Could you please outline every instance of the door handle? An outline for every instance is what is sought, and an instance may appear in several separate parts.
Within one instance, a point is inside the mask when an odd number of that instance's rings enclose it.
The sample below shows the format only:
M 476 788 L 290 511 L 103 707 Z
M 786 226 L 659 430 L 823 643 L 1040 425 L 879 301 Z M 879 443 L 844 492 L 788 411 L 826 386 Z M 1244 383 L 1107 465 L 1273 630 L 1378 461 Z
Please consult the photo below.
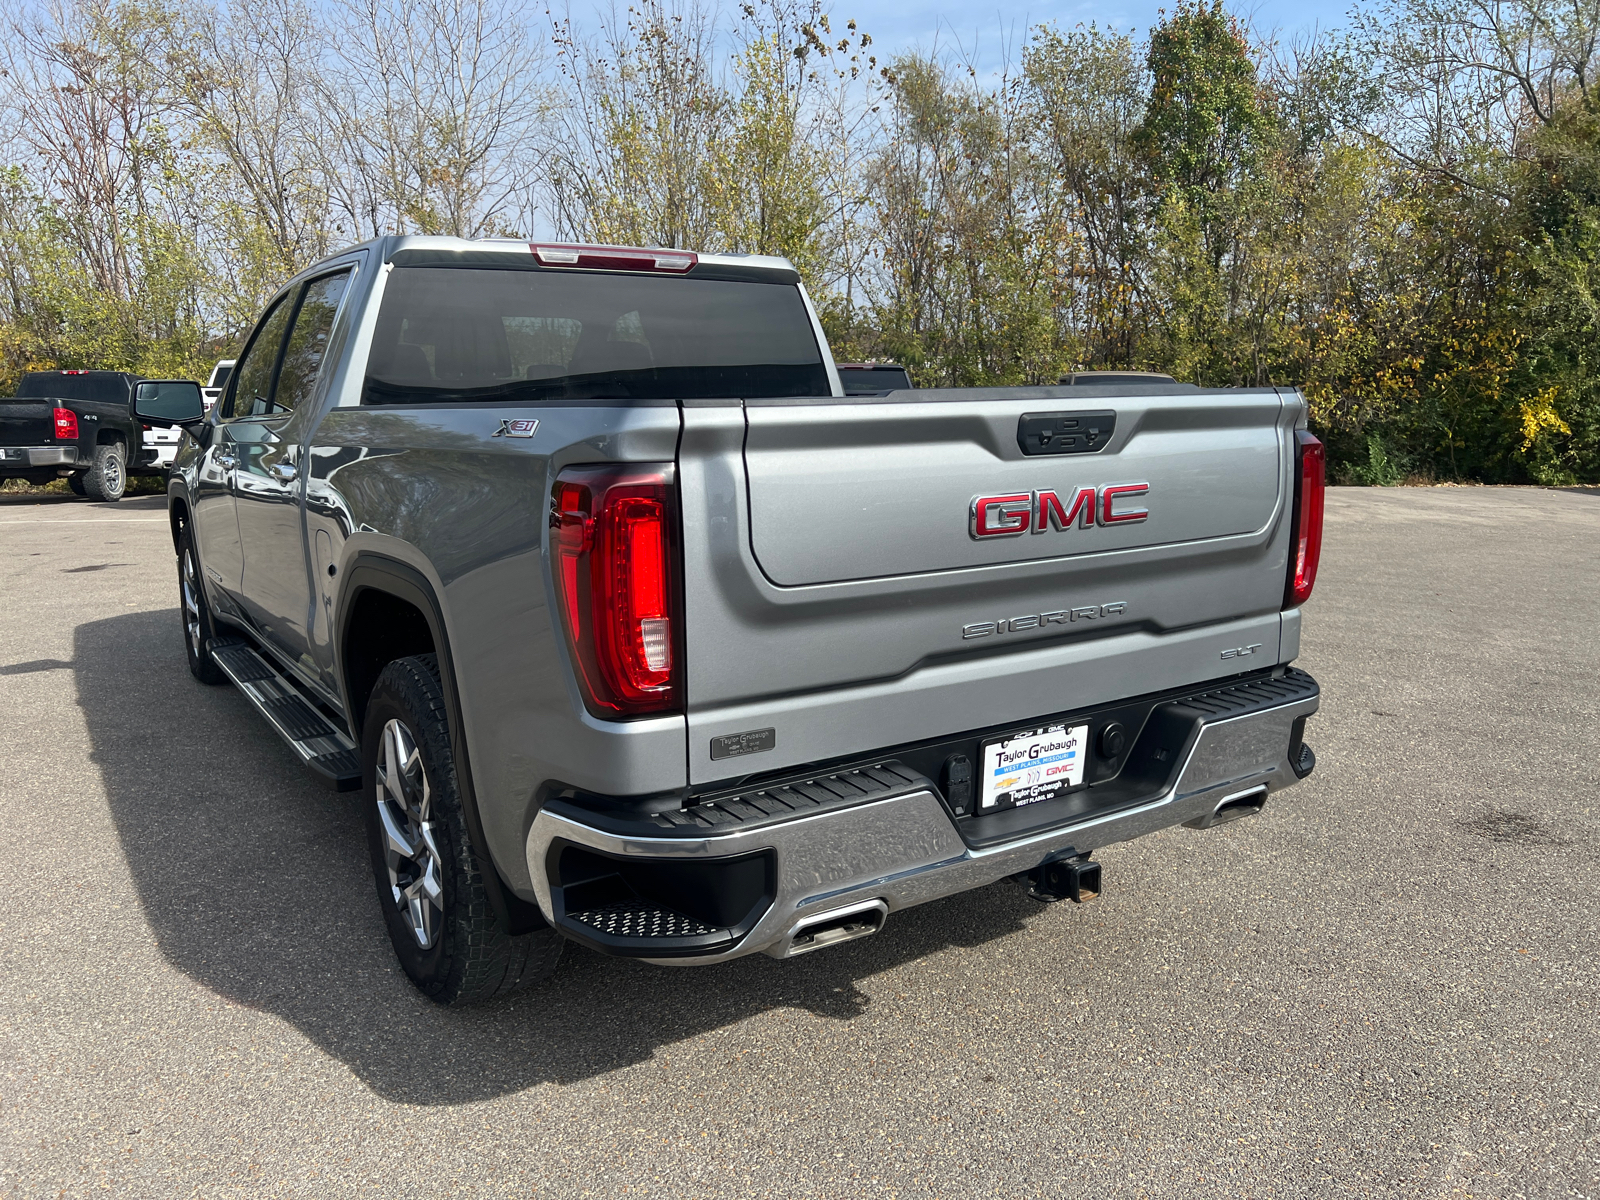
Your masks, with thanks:
M 297 477 L 297 466 L 291 462 L 279 462 L 270 468 L 272 474 L 278 481 L 286 483 L 291 482 Z
M 223 469 L 230 470 L 234 468 L 237 464 L 237 460 L 232 454 L 224 453 L 219 453 L 216 458 L 217 465 Z

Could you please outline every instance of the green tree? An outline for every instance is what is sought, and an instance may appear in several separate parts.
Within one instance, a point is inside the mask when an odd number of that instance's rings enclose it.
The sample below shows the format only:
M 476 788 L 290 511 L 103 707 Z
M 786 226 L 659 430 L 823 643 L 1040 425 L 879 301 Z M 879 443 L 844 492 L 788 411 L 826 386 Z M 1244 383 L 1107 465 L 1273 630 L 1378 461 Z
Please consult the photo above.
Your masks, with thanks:
M 1248 193 L 1276 146 L 1278 129 L 1269 98 L 1260 85 L 1248 42 L 1239 23 L 1224 10 L 1221 1 L 1182 0 L 1172 15 L 1159 24 L 1150 37 L 1147 66 L 1152 82 L 1143 122 L 1134 135 L 1134 144 L 1144 155 L 1155 187 L 1184 213 L 1190 215 L 1212 270 L 1220 270 L 1237 237 L 1242 193 Z
M 1055 320 L 1078 333 L 1086 365 L 1133 367 L 1148 365 L 1149 329 L 1156 299 L 1149 291 L 1147 278 L 1150 190 L 1137 142 L 1149 89 L 1146 64 L 1133 37 L 1091 27 L 1064 32 L 1049 26 L 1036 29 L 1024 57 L 1024 72 L 1038 160 L 1061 191 L 1060 212 L 1071 233 L 1067 269 L 1072 283 L 1060 289 L 1064 305 Z

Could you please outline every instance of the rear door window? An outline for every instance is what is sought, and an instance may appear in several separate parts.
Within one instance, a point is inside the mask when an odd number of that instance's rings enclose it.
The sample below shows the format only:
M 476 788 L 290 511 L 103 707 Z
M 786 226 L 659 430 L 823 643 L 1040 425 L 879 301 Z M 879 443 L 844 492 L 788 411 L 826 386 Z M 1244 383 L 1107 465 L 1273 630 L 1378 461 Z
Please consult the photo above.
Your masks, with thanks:
M 826 395 L 830 386 L 805 305 L 794 284 L 571 271 L 474 268 L 395 267 L 387 282 L 368 365 L 364 404 L 511 401 L 581 398 L 651 399 Z

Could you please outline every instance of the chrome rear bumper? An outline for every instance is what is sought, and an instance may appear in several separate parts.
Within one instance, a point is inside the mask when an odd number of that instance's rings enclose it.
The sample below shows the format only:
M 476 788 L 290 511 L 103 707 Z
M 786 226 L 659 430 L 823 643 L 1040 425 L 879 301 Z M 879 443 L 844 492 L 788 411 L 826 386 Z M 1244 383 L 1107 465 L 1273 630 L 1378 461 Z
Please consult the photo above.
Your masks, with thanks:
M 635 836 L 596 828 L 567 811 L 540 811 L 526 841 L 526 854 L 539 905 L 547 920 L 562 927 L 550 880 L 551 847 L 578 846 L 620 861 L 710 860 L 770 850 L 776 860 L 771 903 L 732 946 L 701 955 L 655 958 L 642 951 L 635 955 L 663 965 L 701 965 L 762 951 L 781 958 L 798 951 L 794 938 L 827 917 L 874 909 L 879 901 L 885 914 L 978 887 L 1031 870 L 1064 850 L 1082 854 L 1174 825 L 1209 826 L 1225 804 L 1233 811 L 1258 811 L 1265 796 L 1299 781 L 1289 757 L 1296 722 L 1317 711 L 1318 694 L 1204 723 L 1193 740 L 1174 784 L 1155 798 L 1000 844 L 977 847 L 966 844 L 942 800 L 929 785 L 883 799 L 744 829 L 737 827 L 690 837 Z
M 0 447 L 0 467 L 31 467 L 75 465 L 79 460 L 76 446 L 49 446 L 45 447 Z

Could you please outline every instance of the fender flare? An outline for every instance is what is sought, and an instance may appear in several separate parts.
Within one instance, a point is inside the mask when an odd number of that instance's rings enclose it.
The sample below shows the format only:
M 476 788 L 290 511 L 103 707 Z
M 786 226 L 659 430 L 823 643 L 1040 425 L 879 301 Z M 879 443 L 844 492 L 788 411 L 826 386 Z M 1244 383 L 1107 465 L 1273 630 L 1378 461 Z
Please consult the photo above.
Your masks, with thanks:
M 169 525 L 175 553 L 178 549 L 181 525 L 193 523 L 193 506 L 186 486 L 175 473 L 169 475 L 167 492 Z M 180 506 L 186 515 L 182 520 L 178 514 Z M 196 546 L 195 554 L 198 560 L 199 550 Z
M 353 738 L 359 743 L 363 731 L 354 717 L 359 707 L 349 690 L 345 661 L 349 621 L 359 596 L 366 591 L 380 591 L 412 605 L 424 616 L 438 657 L 452 749 L 456 762 L 457 782 L 470 839 L 481 863 L 485 866 L 485 888 L 491 909 L 509 934 L 516 935 L 544 927 L 545 923 L 537 906 L 515 895 L 503 880 L 487 844 L 477 802 L 448 633 L 441 606 L 431 582 L 413 566 L 379 553 L 361 552 L 341 571 L 342 581 L 335 607 L 334 628 L 337 632 L 335 667 Z

